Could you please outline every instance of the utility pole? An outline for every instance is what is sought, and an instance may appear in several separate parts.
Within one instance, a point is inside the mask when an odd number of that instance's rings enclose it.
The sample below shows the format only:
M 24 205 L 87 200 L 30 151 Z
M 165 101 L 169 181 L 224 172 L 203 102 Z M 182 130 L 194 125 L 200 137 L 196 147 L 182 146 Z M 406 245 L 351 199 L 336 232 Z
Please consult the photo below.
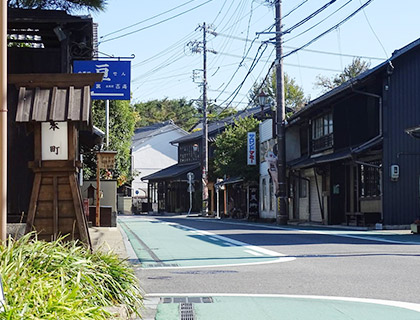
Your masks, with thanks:
M 207 215 L 209 210 L 208 187 L 208 130 L 207 107 L 207 52 L 210 52 L 216 54 L 215 50 L 207 49 L 207 42 L 206 37 L 209 30 L 209 26 L 204 22 L 202 26 L 200 26 L 195 30 L 200 29 L 203 31 L 203 39 L 202 43 L 197 41 L 193 41 L 188 43 L 191 48 L 192 52 L 196 53 L 201 52 L 201 48 L 203 51 L 203 78 L 202 86 L 203 88 L 202 103 L 203 121 L 202 119 L 203 128 L 201 158 L 202 186 L 202 214 Z M 193 81 L 195 82 L 197 70 L 193 70 Z M 215 33 L 209 32 L 213 34 Z
M 203 126 L 202 149 L 202 214 L 207 216 L 209 207 L 208 190 L 208 133 L 207 110 L 207 60 L 207 52 L 206 39 L 207 27 L 205 21 L 202 26 L 203 34 L 203 107 L 202 105 L 203 113 Z
M 288 219 L 287 208 L 286 159 L 285 152 L 286 154 L 285 139 L 285 104 L 284 81 L 283 63 L 282 56 L 283 55 L 282 48 L 282 36 L 281 13 L 281 0 L 276 0 L 275 4 L 276 30 L 276 93 L 277 115 L 277 138 L 278 160 L 278 178 L 276 218 L 277 223 L 283 225 L 287 224 Z

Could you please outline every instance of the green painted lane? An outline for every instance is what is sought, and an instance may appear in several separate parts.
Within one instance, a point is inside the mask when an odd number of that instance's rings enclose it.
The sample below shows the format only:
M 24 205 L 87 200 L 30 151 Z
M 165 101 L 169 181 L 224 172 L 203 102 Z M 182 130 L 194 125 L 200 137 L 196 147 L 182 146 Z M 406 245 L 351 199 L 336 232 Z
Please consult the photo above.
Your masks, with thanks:
M 212 303 L 193 303 L 193 310 L 196 320 L 241 320 L 254 319 L 275 320 L 280 319 L 295 320 L 306 320 L 323 319 L 346 320 L 354 319 L 363 320 L 393 320 L 397 319 L 412 320 L 416 320 L 420 319 L 420 305 L 407 303 L 378 300 L 324 297 L 303 297 L 281 296 L 212 296 Z M 158 305 L 155 320 L 163 320 L 180 319 L 180 303 L 162 303 Z
M 161 221 L 160 220 L 139 218 L 121 219 L 120 217 L 119 224 L 127 235 L 129 241 L 143 268 L 174 268 L 228 266 L 237 265 L 271 263 L 293 261 L 294 257 L 288 257 L 276 252 L 221 236 L 205 231 L 184 226 L 177 223 Z

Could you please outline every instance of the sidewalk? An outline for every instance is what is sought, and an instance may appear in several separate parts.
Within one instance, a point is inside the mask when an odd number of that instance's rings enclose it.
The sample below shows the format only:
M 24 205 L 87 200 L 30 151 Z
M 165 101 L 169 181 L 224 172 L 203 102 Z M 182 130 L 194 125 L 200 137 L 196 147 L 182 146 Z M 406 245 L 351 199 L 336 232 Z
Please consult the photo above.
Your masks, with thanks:
M 120 258 L 125 259 L 129 258 L 124 240 L 119 227 L 90 227 L 89 232 L 91 239 L 93 250 L 112 251 L 117 254 Z
M 90 227 L 89 232 L 91 239 L 93 250 L 112 251 L 118 255 L 122 259 L 126 259 L 130 260 L 136 257 L 125 235 L 124 231 L 121 230 L 120 227 Z M 141 312 L 142 320 L 154 320 L 155 318 L 156 310 L 159 299 L 154 298 L 148 299 L 145 298 L 143 301 L 145 308 Z M 126 315 L 122 315 L 120 319 L 129 319 Z

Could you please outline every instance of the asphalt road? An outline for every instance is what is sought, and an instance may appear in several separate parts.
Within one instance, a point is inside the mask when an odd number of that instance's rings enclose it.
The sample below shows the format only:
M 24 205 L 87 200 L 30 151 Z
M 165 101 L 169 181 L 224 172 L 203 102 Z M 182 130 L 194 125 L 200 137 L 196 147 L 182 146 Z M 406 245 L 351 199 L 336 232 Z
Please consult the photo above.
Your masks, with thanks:
M 417 235 L 380 231 L 368 232 L 337 230 L 318 228 L 282 228 L 266 225 L 243 223 L 237 221 L 213 220 L 196 218 L 166 217 L 142 218 L 136 216 L 119 220 L 142 264 L 137 267 L 136 271 L 142 285 L 149 296 L 169 296 L 197 294 L 201 296 L 224 295 L 228 296 L 243 295 L 247 296 L 264 295 L 321 296 L 347 298 L 377 299 L 416 303 L 420 303 L 420 287 L 415 286 L 420 268 L 420 240 Z

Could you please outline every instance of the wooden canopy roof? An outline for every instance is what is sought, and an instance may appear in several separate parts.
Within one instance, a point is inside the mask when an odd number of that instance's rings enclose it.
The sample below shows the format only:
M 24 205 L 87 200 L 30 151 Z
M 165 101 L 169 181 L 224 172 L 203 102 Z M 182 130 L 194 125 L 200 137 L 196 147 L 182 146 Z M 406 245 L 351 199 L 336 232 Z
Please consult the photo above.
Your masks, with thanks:
M 90 87 L 102 79 L 102 74 L 93 73 L 91 74 L 21 74 L 9 75 L 9 83 L 13 83 L 19 91 L 17 107 L 16 122 L 29 122 L 33 121 L 37 122 L 54 121 L 76 121 L 86 123 L 90 123 L 91 106 Z

